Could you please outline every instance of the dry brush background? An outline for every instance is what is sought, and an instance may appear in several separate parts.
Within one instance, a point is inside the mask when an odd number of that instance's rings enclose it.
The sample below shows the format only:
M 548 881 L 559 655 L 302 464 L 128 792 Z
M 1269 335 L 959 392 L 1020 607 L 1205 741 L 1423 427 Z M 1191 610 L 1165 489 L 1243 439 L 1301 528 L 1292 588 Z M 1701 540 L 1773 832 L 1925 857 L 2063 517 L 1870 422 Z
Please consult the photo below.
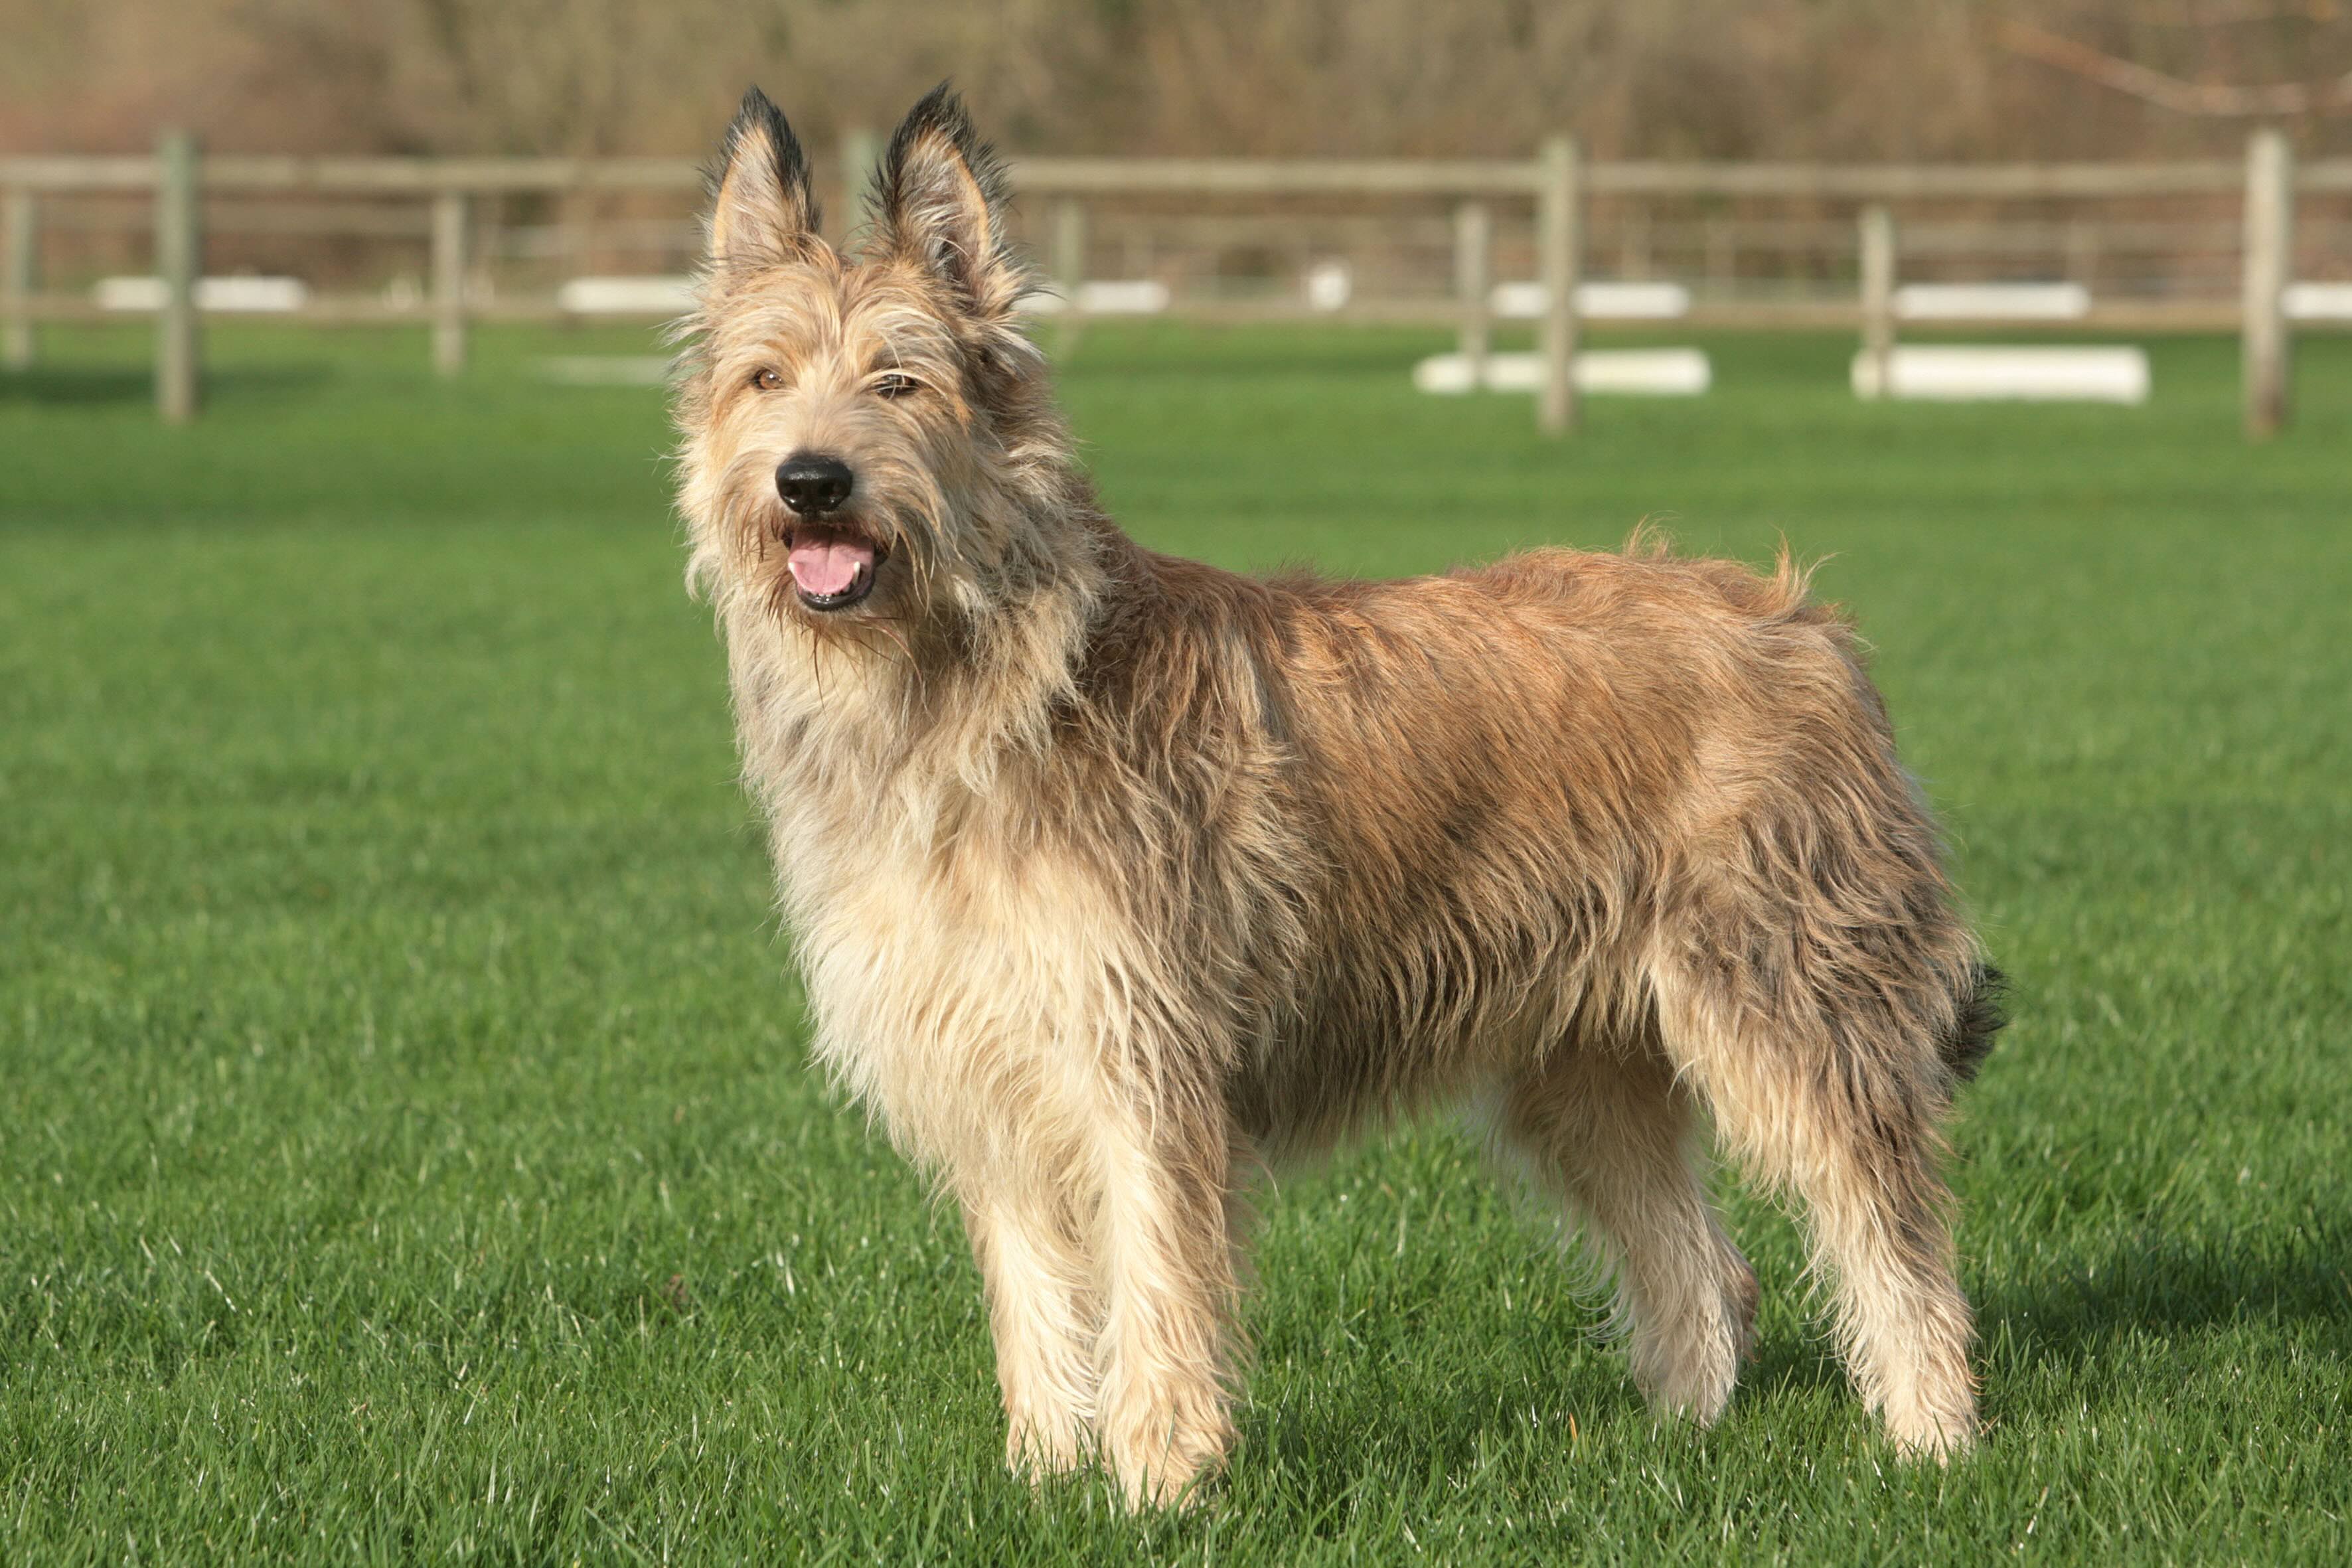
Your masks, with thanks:
M 1601 155 L 1920 159 L 2008 156 L 2106 158 L 2236 153 L 2243 117 L 2182 110 L 2092 79 L 2117 62 L 2135 81 L 2197 89 L 2305 84 L 2314 105 L 2292 119 L 2308 153 L 2352 148 L 2352 4 L 2336 0 L 0 0 L 0 152 L 129 150 L 147 147 L 160 123 L 193 124 L 220 151 L 649 153 L 700 151 L 748 79 L 765 83 L 813 141 L 888 121 L 930 83 L 953 74 L 1009 146 L 1032 152 L 1423 154 L 1522 153 L 1549 129 L 1576 129 Z

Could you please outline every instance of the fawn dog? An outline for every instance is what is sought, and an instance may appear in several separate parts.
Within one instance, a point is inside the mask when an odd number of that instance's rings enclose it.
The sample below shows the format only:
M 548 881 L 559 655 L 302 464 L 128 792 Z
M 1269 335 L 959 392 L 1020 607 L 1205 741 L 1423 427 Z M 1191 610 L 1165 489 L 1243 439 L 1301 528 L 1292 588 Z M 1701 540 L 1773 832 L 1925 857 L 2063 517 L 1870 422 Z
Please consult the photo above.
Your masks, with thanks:
M 1957 1284 L 1937 1125 L 2000 1023 L 1989 970 L 1941 868 L 1939 839 L 1847 628 L 1784 559 L 1772 577 L 1639 543 L 1618 555 L 1536 550 L 1481 569 L 1393 583 L 1243 576 L 1141 549 L 1102 514 L 1015 305 L 1032 281 L 1008 235 L 1004 172 L 944 86 L 898 126 L 876 178 L 863 246 L 847 254 L 819 237 L 805 156 L 780 112 L 754 89 L 728 135 L 712 185 L 709 258 L 676 393 L 691 577 L 722 626 L 747 784 L 762 807 L 823 1062 L 960 1205 L 986 1288 L 1013 1466 L 1038 1475 L 1102 1459 L 1136 1505 L 1180 1500 L 1232 1442 L 1244 1194 L 1258 1166 L 1431 1101 L 1465 1104 L 1581 1226 L 1612 1269 L 1634 1377 L 1654 1405 L 1706 1423 L 1724 1412 L 1750 1331 L 1758 1289 L 1693 1163 L 1702 1115 L 1748 1170 L 1801 1202 L 1854 1383 L 1903 1451 L 1945 1458 L 1975 1436 L 1970 1310 Z

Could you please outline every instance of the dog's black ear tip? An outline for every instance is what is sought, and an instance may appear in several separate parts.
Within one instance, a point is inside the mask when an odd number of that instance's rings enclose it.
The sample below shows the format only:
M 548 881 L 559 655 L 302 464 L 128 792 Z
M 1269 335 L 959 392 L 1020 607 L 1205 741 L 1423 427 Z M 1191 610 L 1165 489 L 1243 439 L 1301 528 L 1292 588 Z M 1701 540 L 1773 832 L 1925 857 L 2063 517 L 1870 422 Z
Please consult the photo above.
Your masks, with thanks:
M 910 112 L 909 119 L 929 121 L 961 120 L 968 118 L 961 97 L 955 89 L 952 78 L 944 78 L 919 100 Z
M 789 126 L 782 109 L 754 82 L 747 87 L 739 102 L 730 128 L 732 134 L 740 135 L 755 128 L 767 130 L 782 137 L 790 135 Z
M 934 132 L 943 136 L 961 152 L 969 153 L 978 149 L 979 142 L 974 123 L 951 79 L 944 79 L 915 104 L 905 118 L 894 140 L 905 146 L 925 132 Z
M 730 141 L 756 128 L 773 130 L 785 126 L 782 111 L 757 83 L 748 86 L 740 101 L 730 127 Z
M 805 153 L 782 110 L 756 82 L 746 88 L 725 140 L 723 155 L 731 160 L 750 139 L 764 132 L 778 161 L 781 172 L 788 177 L 805 177 Z
M 734 249 L 739 240 L 747 247 L 782 248 L 786 237 L 814 232 L 821 219 L 811 189 L 811 174 L 806 154 L 780 109 L 755 82 L 748 86 L 717 153 L 706 171 L 706 184 L 712 205 L 713 255 Z M 745 207 L 775 209 L 751 212 L 749 226 L 732 221 Z M 778 234 L 766 233 L 773 221 L 786 226 Z

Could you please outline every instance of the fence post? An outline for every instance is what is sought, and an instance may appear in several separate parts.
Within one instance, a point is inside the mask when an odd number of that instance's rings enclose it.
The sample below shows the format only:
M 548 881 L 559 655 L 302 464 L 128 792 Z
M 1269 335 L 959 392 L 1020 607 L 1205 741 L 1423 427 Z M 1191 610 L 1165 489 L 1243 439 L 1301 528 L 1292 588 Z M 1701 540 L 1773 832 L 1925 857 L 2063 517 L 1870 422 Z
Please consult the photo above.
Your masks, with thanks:
M 164 290 L 157 321 L 155 376 L 158 411 L 166 423 L 180 424 L 193 420 L 199 405 L 201 373 L 200 321 L 194 292 L 203 269 L 198 154 L 194 136 L 183 131 L 167 131 L 159 140 L 154 239 L 156 272 Z
M 40 290 L 40 244 L 37 193 L 28 188 L 12 188 L 5 194 L 5 276 L 0 276 L 0 316 L 5 316 L 5 325 L 0 325 L 0 366 L 15 371 L 29 370 L 37 360 L 38 332 L 28 301 Z
M 2284 298 L 2293 276 L 2294 159 L 2284 133 L 2274 127 L 2255 131 L 2249 143 L 2245 197 L 2242 315 L 2242 382 L 2244 428 L 2249 438 L 2263 439 L 2277 435 L 2290 418 L 2291 343 Z
M 1860 216 L 1860 279 L 1864 372 L 1857 387 L 1864 398 L 1883 398 L 1891 395 L 1891 364 L 1895 331 L 1894 298 L 1896 271 L 1896 237 L 1891 211 L 1882 204 L 1865 205 Z
M 446 190 L 435 194 L 432 205 L 431 285 L 433 317 L 432 338 L 435 368 L 441 376 L 455 376 L 464 370 L 467 360 L 467 277 L 470 200 L 463 191 Z
M 1454 281 L 1461 311 L 1458 336 L 1458 349 L 1468 367 L 1471 386 L 1483 385 L 1490 346 L 1490 297 L 1492 287 L 1492 209 L 1483 201 L 1464 201 L 1456 206 L 1454 216 Z
M 1580 273 L 1580 165 L 1577 144 L 1571 136 L 1556 136 L 1546 141 L 1541 163 L 1542 181 L 1538 202 L 1538 265 L 1547 297 L 1541 331 L 1544 381 L 1538 409 L 1539 426 L 1548 434 L 1560 434 L 1575 428 L 1580 417 L 1573 372 L 1578 333 L 1575 296 Z
M 1728 298 L 1736 287 L 1738 267 L 1737 234 L 1732 220 L 1717 216 L 1708 216 L 1704 222 L 1706 274 L 1710 294 Z
M 1053 212 L 1053 276 L 1063 302 L 1055 334 L 1055 352 L 1056 357 L 1067 357 L 1076 347 L 1082 324 L 1078 299 L 1086 279 L 1087 221 L 1084 206 L 1076 196 L 1064 196 L 1055 202 Z

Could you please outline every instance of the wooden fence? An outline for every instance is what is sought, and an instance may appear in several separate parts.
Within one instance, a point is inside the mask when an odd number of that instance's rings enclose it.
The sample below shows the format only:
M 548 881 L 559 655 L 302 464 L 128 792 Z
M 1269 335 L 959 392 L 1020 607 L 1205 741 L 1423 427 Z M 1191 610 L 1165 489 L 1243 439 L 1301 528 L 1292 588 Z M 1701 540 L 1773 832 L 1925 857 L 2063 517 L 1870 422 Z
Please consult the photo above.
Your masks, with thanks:
M 2352 159 L 2296 166 L 2284 136 L 2267 130 L 2253 135 L 2244 162 L 1908 166 L 1586 161 L 1564 136 L 1527 160 L 1354 161 L 1034 159 L 1013 165 L 1015 190 L 1045 205 L 1045 262 L 1065 300 L 1065 332 L 1087 315 L 1080 298 L 1090 209 L 1106 201 L 1246 199 L 1450 205 L 1454 261 L 1450 297 L 1351 300 L 1324 319 L 1451 325 L 1473 363 L 1485 357 L 1495 328 L 1491 309 L 1497 211 L 1531 216 L 1543 305 L 1536 333 L 1544 368 L 1537 417 L 1548 432 L 1572 429 L 1579 416 L 1573 378 L 1587 202 L 1595 197 L 1778 199 L 1858 205 L 1860 287 L 1844 303 L 1696 301 L 1686 319 L 1693 326 L 1857 326 L 1872 353 L 1891 342 L 1896 239 L 1890 204 L 2236 196 L 2243 205 L 2240 299 L 2232 306 L 2144 304 L 2095 309 L 2083 320 L 2096 326 L 2239 326 L 2244 343 L 2244 416 L 2250 435 L 2271 435 L 2286 423 L 2294 222 L 2298 195 L 2352 193 Z M 155 360 L 158 409 L 171 421 L 193 417 L 201 390 L 203 222 L 207 199 L 309 195 L 415 202 L 424 210 L 430 279 L 413 298 L 312 298 L 286 313 L 319 324 L 412 322 L 428 325 L 434 364 L 446 374 L 463 371 L 472 321 L 573 319 L 554 298 L 484 299 L 467 286 L 475 209 L 485 197 L 662 192 L 689 199 L 702 189 L 698 165 L 675 159 L 447 158 L 409 159 L 229 155 L 202 158 L 185 136 L 166 135 L 153 157 L 0 157 L 0 364 L 21 369 L 36 360 L 38 322 L 92 319 L 106 312 L 89 297 L 44 290 L 39 272 L 43 201 L 104 193 L 152 197 L 154 270 L 162 288 Z M 1310 314 L 1303 301 L 1176 299 L 1170 313 L 1207 321 L 1255 321 Z M 875 157 L 871 138 L 853 138 L 844 149 L 845 172 L 862 172 Z

